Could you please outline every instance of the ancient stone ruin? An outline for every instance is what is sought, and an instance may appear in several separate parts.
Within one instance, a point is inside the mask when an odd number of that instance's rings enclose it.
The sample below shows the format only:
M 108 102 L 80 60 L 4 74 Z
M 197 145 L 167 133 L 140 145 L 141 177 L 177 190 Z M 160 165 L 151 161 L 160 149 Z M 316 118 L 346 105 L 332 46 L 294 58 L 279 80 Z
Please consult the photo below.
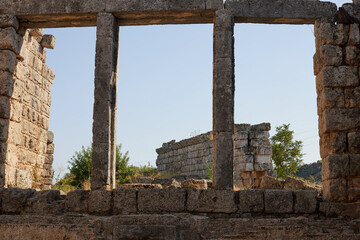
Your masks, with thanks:
M 233 137 L 233 185 L 238 188 L 256 188 L 260 187 L 261 180 L 266 174 L 274 175 L 271 157 L 272 150 L 269 138 L 270 123 L 264 123 L 259 125 L 241 124 L 235 124 Z M 159 172 L 171 173 L 174 175 L 196 176 L 202 178 L 209 178 L 209 169 L 212 169 L 213 153 L 213 141 L 212 132 L 208 132 L 194 137 L 177 142 L 174 140 L 163 144 L 162 147 L 157 149 L 158 156 L 156 162 L 157 168 Z
M 228 0 L 224 3 L 220 0 L 29 0 L 0 0 L 0 171 L 0 239 L 359 239 L 360 195 L 360 122 L 359 45 L 360 2 L 356 0 L 338 9 L 334 3 L 311 0 Z M 213 188 L 205 190 L 193 189 L 115 189 L 115 148 L 117 76 L 119 33 L 119 26 L 163 24 L 195 24 L 199 23 L 214 24 L 213 71 Z M 315 41 L 314 70 L 317 84 L 320 144 L 322 160 L 323 198 L 319 197 L 315 191 L 278 189 L 233 191 L 234 129 L 234 23 L 295 24 L 315 24 Z M 38 28 L 66 27 L 82 27 L 97 26 L 93 128 L 93 154 L 91 191 L 76 190 L 62 196 L 59 191 L 49 190 L 40 191 L 22 188 L 31 187 L 45 189 L 49 188 L 53 147 L 52 134 L 48 132 L 51 86 L 55 74 L 45 65 L 46 52 L 43 47 L 54 47 L 54 37 L 42 35 Z

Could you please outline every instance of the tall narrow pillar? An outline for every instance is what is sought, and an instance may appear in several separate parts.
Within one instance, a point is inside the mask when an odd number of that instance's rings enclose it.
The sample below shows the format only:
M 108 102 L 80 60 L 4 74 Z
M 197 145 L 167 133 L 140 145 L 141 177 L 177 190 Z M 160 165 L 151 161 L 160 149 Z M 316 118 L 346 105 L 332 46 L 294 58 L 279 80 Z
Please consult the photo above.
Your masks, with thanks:
M 104 189 L 111 189 L 115 188 L 115 175 L 116 141 L 116 109 L 117 87 L 118 46 L 119 44 L 119 29 L 117 21 L 113 15 L 109 13 L 99 13 L 97 20 L 97 37 L 96 46 L 95 69 L 95 79 L 93 123 L 93 140 L 91 186 L 91 190 Z
M 233 144 L 232 137 L 234 130 L 234 45 L 234 39 L 233 35 L 234 31 L 234 22 L 231 12 L 225 9 L 216 11 L 216 18 L 214 26 L 214 37 L 213 78 L 213 162 L 213 181 L 215 189 L 233 189 Z

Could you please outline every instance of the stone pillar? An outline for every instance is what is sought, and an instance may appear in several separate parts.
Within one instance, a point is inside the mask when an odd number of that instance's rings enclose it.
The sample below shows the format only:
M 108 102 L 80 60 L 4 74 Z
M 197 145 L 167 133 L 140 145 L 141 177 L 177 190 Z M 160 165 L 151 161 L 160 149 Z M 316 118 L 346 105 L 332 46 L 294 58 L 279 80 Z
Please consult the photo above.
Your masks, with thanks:
M 95 81 L 93 123 L 93 146 L 92 165 L 91 190 L 102 189 L 111 189 L 115 188 L 115 167 L 116 137 L 115 133 L 116 127 L 116 109 L 117 87 L 118 43 L 119 45 L 119 27 L 116 19 L 111 13 L 99 13 L 97 21 L 97 37 L 96 48 L 95 71 Z
M 322 169 L 323 191 L 324 200 L 339 202 L 350 202 L 359 201 L 360 197 L 360 88 L 359 79 L 360 53 L 360 32 L 358 24 L 338 24 L 319 21 L 315 23 L 316 53 L 314 56 L 314 69 L 316 77 L 317 98 L 319 121 L 320 147 L 320 152 L 322 159 Z
M 234 39 L 233 35 L 234 29 L 234 22 L 231 12 L 225 9 L 216 11 L 216 17 L 214 27 L 214 37 L 213 78 L 213 164 L 213 180 L 215 189 L 233 189 L 233 144 L 232 137 L 234 130 Z
M 20 120 L 20 116 L 14 107 L 19 105 L 19 98 L 14 93 L 15 78 L 14 73 L 16 68 L 17 62 L 16 56 L 20 54 L 20 37 L 17 32 L 19 26 L 17 20 L 14 16 L 0 15 L 0 165 L 0 187 L 16 186 L 16 166 L 18 161 L 17 152 L 17 146 L 19 146 L 21 142 L 20 133 L 21 129 Z

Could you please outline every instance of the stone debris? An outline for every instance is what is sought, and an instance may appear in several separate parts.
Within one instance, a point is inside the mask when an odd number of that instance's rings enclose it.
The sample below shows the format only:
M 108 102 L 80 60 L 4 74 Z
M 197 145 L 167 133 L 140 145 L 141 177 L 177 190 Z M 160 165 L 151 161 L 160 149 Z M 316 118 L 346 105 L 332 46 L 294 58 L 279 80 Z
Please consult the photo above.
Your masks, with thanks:
M 118 188 L 123 189 L 162 189 L 162 185 L 160 184 L 154 184 L 138 183 L 134 183 L 130 184 L 122 184 L 118 186 Z
M 181 184 L 177 181 L 175 179 L 171 179 L 171 180 L 164 184 L 163 187 L 165 189 L 181 188 Z
M 203 179 L 201 180 L 191 179 L 189 179 L 182 182 L 181 181 L 181 186 L 182 188 L 191 189 L 206 189 L 208 188 L 207 183 L 207 181 Z
M 144 183 L 149 184 L 153 183 L 153 181 L 154 179 L 150 177 L 139 177 L 135 178 L 134 184 L 135 183 Z
M 269 189 L 283 189 L 284 185 L 284 181 L 270 176 L 264 176 L 262 180 L 260 185 L 260 189 L 264 189 L 262 190 Z

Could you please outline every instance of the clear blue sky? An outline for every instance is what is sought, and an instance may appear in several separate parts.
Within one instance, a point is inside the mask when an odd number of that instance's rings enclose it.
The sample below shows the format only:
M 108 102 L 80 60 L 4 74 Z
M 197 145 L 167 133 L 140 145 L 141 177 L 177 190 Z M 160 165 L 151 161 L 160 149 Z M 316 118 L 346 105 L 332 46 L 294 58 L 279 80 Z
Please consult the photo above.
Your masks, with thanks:
M 157 154 L 154 149 L 161 147 L 162 143 L 174 139 L 178 141 L 212 129 L 212 44 L 213 24 L 205 25 L 171 25 L 124 27 L 120 28 L 117 142 L 123 144 L 123 150 L 129 150 L 130 164 L 143 165 L 149 162 L 154 166 Z M 236 77 L 235 122 L 256 124 L 269 121 L 272 125 L 271 135 L 275 133 L 275 127 L 286 123 L 290 123 L 296 139 L 304 142 L 305 163 L 313 162 L 320 159 L 317 120 L 315 81 L 312 58 L 315 51 L 314 42 L 313 25 L 285 25 L 235 24 L 235 71 Z M 89 146 L 92 139 L 92 119 L 94 84 L 94 68 L 96 28 L 68 28 L 66 29 L 46 29 L 46 33 L 54 35 L 57 39 L 55 50 L 48 50 L 47 63 L 55 72 L 56 76 L 52 90 L 52 102 L 50 122 L 50 130 L 55 132 L 55 152 L 54 169 L 63 173 L 67 170 L 67 163 L 75 152 L 81 149 L 82 145 Z M 333 1 L 340 6 L 346 1 Z

